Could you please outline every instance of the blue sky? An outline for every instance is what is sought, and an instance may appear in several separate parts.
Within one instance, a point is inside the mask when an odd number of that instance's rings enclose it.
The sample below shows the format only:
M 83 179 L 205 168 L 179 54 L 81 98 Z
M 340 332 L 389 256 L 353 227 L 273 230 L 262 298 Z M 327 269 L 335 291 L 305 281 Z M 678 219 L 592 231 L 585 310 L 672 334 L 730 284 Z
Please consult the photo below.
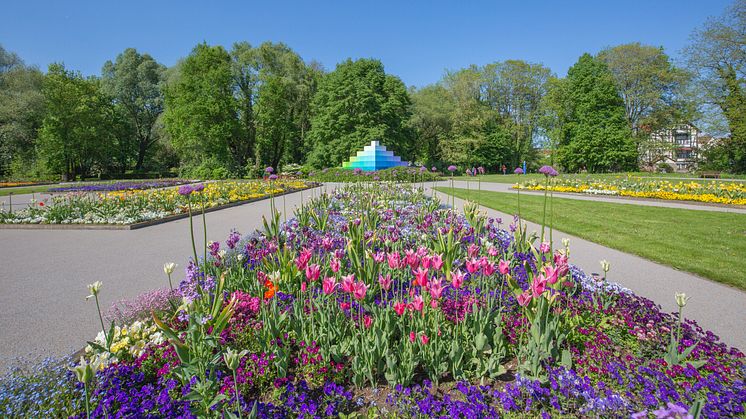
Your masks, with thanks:
M 28 63 L 45 69 L 50 62 L 60 61 L 86 75 L 99 74 L 103 64 L 129 46 L 148 53 L 170 67 L 200 42 L 230 46 L 233 42 L 246 40 L 255 46 L 264 41 L 284 42 L 308 61 L 314 59 L 330 70 L 345 58 L 379 58 L 388 72 L 398 75 L 408 85 L 421 86 L 438 81 L 446 69 L 459 69 L 474 63 L 480 65 L 507 59 L 519 59 L 543 63 L 562 76 L 583 52 L 595 53 L 607 46 L 636 41 L 665 48 L 674 58 L 678 58 L 693 29 L 702 25 L 708 16 L 721 15 L 730 2 L 725 0 L 533 1 L 354 1 L 212 1 L 104 1 L 90 2 L 15 0 L 3 5 L 0 45 L 17 53 Z

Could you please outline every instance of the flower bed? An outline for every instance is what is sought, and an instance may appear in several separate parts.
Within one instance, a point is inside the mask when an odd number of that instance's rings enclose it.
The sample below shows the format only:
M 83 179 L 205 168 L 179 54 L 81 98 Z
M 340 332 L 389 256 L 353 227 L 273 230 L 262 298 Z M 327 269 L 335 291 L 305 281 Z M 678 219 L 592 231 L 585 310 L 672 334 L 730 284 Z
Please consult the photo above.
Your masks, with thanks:
M 568 417 L 676 417 L 688 413 L 710 417 L 742 417 L 746 395 L 744 355 L 680 315 L 664 314 L 654 303 L 606 280 L 590 278 L 570 264 L 568 243 L 560 250 L 527 236 L 521 226 L 483 217 L 470 205 L 464 215 L 445 210 L 417 189 L 381 183 L 352 185 L 314 200 L 287 223 L 281 224 L 277 215 L 265 221 L 265 231 L 245 238 L 233 231 L 224 243 L 210 243 L 198 261 L 196 250 L 177 289 L 178 303 L 171 292 L 150 293 L 136 303 L 117 303 L 129 313 L 113 316 L 125 323 L 105 327 L 86 349 L 84 358 L 64 380 L 52 366 L 44 373 L 57 380 L 55 393 L 36 389 L 46 398 L 38 403 L 28 391 L 39 379 L 15 376 L 0 385 L 0 411 L 8 415 L 61 415 L 108 417 L 221 417 L 241 414 L 254 417 L 324 417 L 355 414 L 390 417 Z M 100 283 L 89 286 L 93 299 L 103 292 Z M 687 305 L 687 296 L 676 295 L 681 310 Z M 170 283 L 174 265 L 163 266 Z
M 611 180 L 580 179 L 572 177 L 566 178 L 555 178 L 548 189 L 556 192 L 579 193 L 598 195 L 611 195 L 638 198 L 652 198 L 656 199 L 689 201 L 733 205 L 746 205 L 746 183 L 738 182 L 673 182 L 666 180 L 655 180 L 632 177 L 627 177 Z M 543 191 L 546 187 L 545 182 L 541 180 L 531 180 L 512 186 L 517 189 Z
M 190 185 L 160 189 L 132 190 L 122 190 L 102 193 L 71 192 L 54 196 L 43 201 L 33 203 L 23 210 L 11 212 L 0 211 L 0 224 L 100 224 L 125 225 L 152 220 L 156 220 L 188 212 L 190 203 L 194 211 L 198 211 L 202 208 L 208 209 L 238 202 L 250 200 L 308 187 L 307 182 L 281 179 L 274 181 L 216 181 L 202 185 L 199 193 L 192 195 L 180 194 L 180 188 L 189 188 Z
M 130 190 L 144 190 L 149 189 L 170 187 L 192 182 L 194 181 L 179 179 L 168 179 L 164 180 L 140 181 L 124 181 L 108 183 L 77 184 L 60 187 L 50 188 L 47 192 L 108 192 Z
M 48 182 L 44 182 L 24 181 L 9 181 L 5 182 L 0 182 L 0 188 L 7 188 L 16 187 L 31 186 L 48 184 Z

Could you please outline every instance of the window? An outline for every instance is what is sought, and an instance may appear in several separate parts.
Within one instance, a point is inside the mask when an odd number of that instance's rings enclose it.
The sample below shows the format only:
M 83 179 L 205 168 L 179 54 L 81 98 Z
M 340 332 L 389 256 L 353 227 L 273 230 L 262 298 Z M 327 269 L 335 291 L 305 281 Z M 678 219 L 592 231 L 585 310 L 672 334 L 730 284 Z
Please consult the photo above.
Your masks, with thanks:
M 683 146 L 691 146 L 691 140 L 690 136 L 688 132 L 676 132 L 674 136 L 676 145 Z
M 677 160 L 678 159 L 691 159 L 692 157 L 692 151 L 690 150 L 678 150 L 676 153 Z

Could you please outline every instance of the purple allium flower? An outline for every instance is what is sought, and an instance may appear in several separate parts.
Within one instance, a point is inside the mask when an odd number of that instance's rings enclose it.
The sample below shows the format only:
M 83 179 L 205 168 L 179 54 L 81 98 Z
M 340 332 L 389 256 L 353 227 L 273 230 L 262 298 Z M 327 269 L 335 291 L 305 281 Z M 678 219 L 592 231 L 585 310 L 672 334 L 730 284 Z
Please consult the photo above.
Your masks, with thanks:
M 270 166 L 269 166 L 265 168 L 265 172 L 268 173 L 274 173 L 274 168 Z
M 184 185 L 179 187 L 178 192 L 179 195 L 186 196 L 191 195 L 194 190 L 192 186 L 190 185 Z
M 452 165 L 448 166 L 447 170 L 451 172 L 453 172 L 457 170 L 457 167 L 455 165 Z
M 524 174 L 524 172 L 522 168 L 518 167 L 514 170 L 515 175 L 516 174 Z
M 204 190 L 205 186 L 203 183 L 198 183 L 200 184 L 194 184 L 192 188 L 193 192 L 200 192 Z
M 431 169 L 432 172 L 436 172 L 437 170 L 437 169 L 434 165 Z
M 355 174 L 358 175 L 362 172 L 362 169 L 360 168 L 355 168 L 354 171 Z
M 273 181 L 278 179 L 278 176 L 275 174 L 273 174 L 269 176 L 269 180 Z
M 558 173 L 553 167 L 545 165 L 546 166 L 542 166 L 539 170 L 539 173 L 543 174 L 548 177 L 554 177 L 558 175 Z
M 423 166 L 421 166 L 419 170 L 420 170 L 421 173 L 424 173 L 427 169 Z

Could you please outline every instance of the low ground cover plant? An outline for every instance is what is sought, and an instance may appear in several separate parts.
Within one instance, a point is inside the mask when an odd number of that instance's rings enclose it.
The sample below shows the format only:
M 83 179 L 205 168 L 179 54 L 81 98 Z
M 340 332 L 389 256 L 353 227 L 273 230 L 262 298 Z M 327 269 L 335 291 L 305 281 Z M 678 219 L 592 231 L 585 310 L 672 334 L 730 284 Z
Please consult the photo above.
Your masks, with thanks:
M 569 241 L 559 250 L 526 231 L 520 220 L 487 219 L 470 203 L 463 214 L 445 208 L 415 187 L 381 182 L 353 184 L 313 199 L 284 224 L 275 212 L 262 231 L 245 236 L 233 231 L 224 243 L 212 242 L 192 255 L 179 284 L 122 306 L 131 308 L 126 315 L 113 314 L 109 324 L 100 313 L 101 330 L 69 372 L 53 393 L 41 392 L 48 400 L 36 405 L 17 374 L 0 386 L 0 411 L 8 415 L 32 415 L 44 406 L 53 416 L 98 417 L 533 417 L 570 417 L 732 417 L 743 415 L 746 396 L 744 355 L 683 317 L 690 297 L 677 295 L 679 313 L 662 313 L 657 305 L 607 280 L 611 267 L 603 265 L 604 277 L 591 278 L 573 266 Z M 105 288 L 99 282 L 88 287 L 94 301 Z M 177 266 L 169 263 L 163 267 L 170 282 Z
M 191 206 L 193 210 L 207 209 L 231 203 L 266 197 L 285 192 L 310 187 L 310 183 L 300 180 L 278 178 L 274 179 L 245 181 L 217 181 L 195 185 L 186 185 L 156 189 L 123 189 L 106 192 L 69 192 L 31 203 L 27 208 L 11 212 L 4 208 L 0 210 L 0 223 L 13 224 L 130 224 L 145 221 L 159 219 L 172 215 L 187 213 Z M 193 196 L 187 193 L 195 187 L 200 188 L 200 193 Z
M 47 192 L 108 192 L 130 190 L 140 190 L 170 187 L 193 182 L 193 181 L 182 179 L 160 179 L 162 180 L 139 181 L 125 181 L 102 183 L 76 184 L 50 188 Z

